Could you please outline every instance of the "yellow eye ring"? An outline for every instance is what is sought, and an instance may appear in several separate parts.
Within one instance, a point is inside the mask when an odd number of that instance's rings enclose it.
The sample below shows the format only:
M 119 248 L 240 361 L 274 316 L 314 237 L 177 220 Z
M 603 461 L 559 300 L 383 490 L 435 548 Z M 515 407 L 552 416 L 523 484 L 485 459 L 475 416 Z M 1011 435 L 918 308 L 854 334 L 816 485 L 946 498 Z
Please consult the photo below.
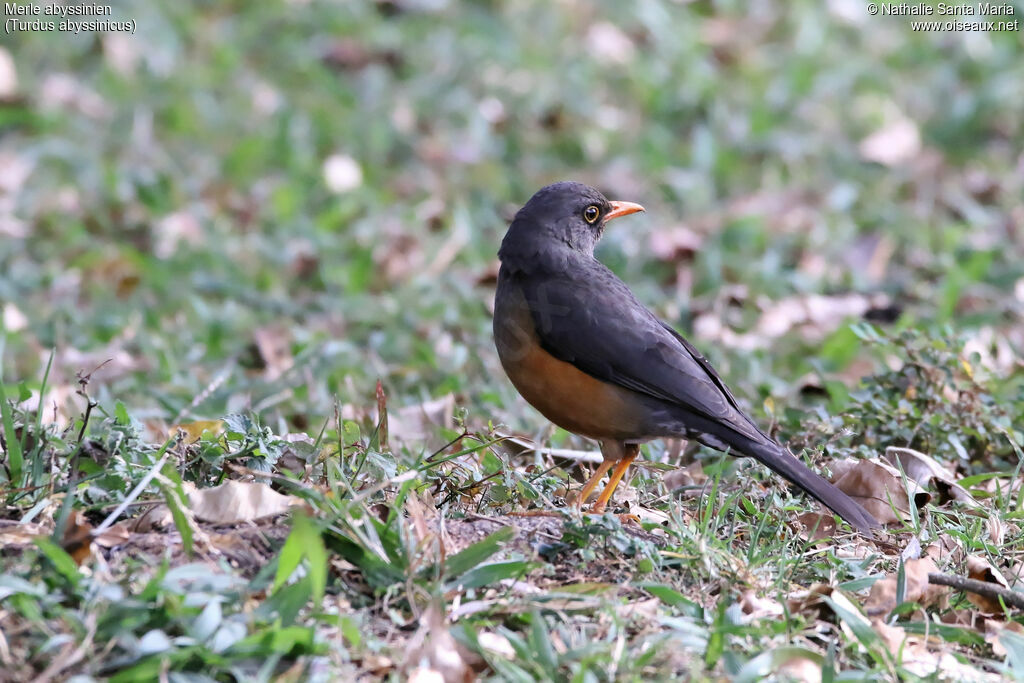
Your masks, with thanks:
M 583 214 L 584 220 L 589 224 L 594 224 L 598 219 L 600 215 L 600 209 L 595 205 L 591 205 L 584 209 Z

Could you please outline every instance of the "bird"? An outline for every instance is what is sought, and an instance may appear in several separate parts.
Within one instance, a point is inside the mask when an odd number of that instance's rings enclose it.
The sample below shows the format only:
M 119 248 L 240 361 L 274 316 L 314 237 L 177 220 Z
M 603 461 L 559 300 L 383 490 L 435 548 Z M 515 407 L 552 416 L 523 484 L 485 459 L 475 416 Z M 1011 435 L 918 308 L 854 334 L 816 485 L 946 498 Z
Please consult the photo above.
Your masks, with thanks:
M 601 514 L 631 463 L 638 457 L 641 443 L 658 438 L 684 437 L 731 455 L 752 457 L 800 488 L 865 535 L 881 525 L 860 504 L 803 463 L 756 425 L 706 358 L 678 332 L 643 305 L 624 282 L 593 255 L 609 221 L 645 210 L 639 203 L 608 200 L 599 190 L 581 183 L 565 181 L 542 187 L 515 215 L 501 243 L 493 319 L 493 334 L 499 360 L 508 378 L 523 398 L 554 424 L 599 443 L 603 459 L 576 499 L 579 506 L 590 497 L 605 474 L 611 471 L 609 480 L 590 510 Z

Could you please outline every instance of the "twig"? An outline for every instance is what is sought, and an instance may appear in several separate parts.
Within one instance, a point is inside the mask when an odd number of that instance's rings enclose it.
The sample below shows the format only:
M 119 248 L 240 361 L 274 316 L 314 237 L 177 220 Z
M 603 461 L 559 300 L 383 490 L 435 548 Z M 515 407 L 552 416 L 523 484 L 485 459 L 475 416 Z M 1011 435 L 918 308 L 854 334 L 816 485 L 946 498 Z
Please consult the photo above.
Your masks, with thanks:
M 171 422 L 171 424 L 177 424 L 183 419 L 195 408 L 208 398 L 214 392 L 228 379 L 234 366 L 230 362 L 200 393 L 195 396 L 189 405 L 181 409 Z
M 82 660 L 92 648 L 97 626 L 95 613 L 86 618 L 87 631 L 81 643 L 75 649 L 70 642 L 51 663 L 35 680 L 41 683 L 45 683 L 55 678 L 62 672 Z
M 473 518 L 505 526 L 511 526 L 518 529 L 510 520 L 497 518 L 473 512 L 469 512 L 465 514 L 467 518 Z M 554 540 L 561 540 L 561 537 L 549 533 L 538 529 L 533 529 L 529 533 L 547 537 L 547 538 Z
M 1024 609 L 1024 593 L 1003 587 L 997 584 L 968 578 L 938 573 L 928 573 L 929 583 L 953 587 L 958 590 L 969 592 L 995 599 L 1002 599 L 1006 605 L 1020 609 Z
M 122 502 L 92 533 L 93 537 L 98 536 L 112 525 L 135 499 L 141 494 L 149 483 L 158 473 L 169 456 L 168 448 L 173 439 L 164 444 L 160 457 L 157 461 Z
M 388 425 L 387 402 L 383 387 L 382 382 L 379 378 L 376 385 L 376 398 L 378 409 L 378 419 L 379 423 L 378 432 L 378 443 L 380 451 L 388 451 Z
M 565 449 L 545 448 L 527 440 L 517 437 L 498 434 L 507 442 L 510 442 L 529 450 L 531 452 L 538 452 L 544 455 L 593 463 L 599 463 L 603 462 L 603 457 L 600 452 Z

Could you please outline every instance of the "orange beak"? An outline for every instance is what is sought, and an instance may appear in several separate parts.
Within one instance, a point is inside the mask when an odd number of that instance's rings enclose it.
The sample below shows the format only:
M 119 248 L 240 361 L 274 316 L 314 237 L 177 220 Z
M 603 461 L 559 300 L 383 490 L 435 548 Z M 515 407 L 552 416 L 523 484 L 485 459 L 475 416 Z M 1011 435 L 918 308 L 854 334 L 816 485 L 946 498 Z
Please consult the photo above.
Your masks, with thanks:
M 612 209 L 605 217 L 606 221 L 623 216 L 639 212 L 645 212 L 644 207 L 636 203 L 620 201 L 614 201 L 610 202 Z

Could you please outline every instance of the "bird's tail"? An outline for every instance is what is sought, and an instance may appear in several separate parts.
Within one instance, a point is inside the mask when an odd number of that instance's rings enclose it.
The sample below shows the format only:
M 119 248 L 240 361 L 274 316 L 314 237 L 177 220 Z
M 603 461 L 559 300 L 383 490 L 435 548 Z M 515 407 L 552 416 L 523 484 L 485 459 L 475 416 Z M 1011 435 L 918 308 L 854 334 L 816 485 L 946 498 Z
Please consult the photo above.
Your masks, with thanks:
M 743 454 L 753 457 L 812 496 L 866 536 L 873 537 L 872 529 L 882 525 L 857 502 L 820 475 L 810 469 L 775 443 L 754 443 L 746 444 Z

